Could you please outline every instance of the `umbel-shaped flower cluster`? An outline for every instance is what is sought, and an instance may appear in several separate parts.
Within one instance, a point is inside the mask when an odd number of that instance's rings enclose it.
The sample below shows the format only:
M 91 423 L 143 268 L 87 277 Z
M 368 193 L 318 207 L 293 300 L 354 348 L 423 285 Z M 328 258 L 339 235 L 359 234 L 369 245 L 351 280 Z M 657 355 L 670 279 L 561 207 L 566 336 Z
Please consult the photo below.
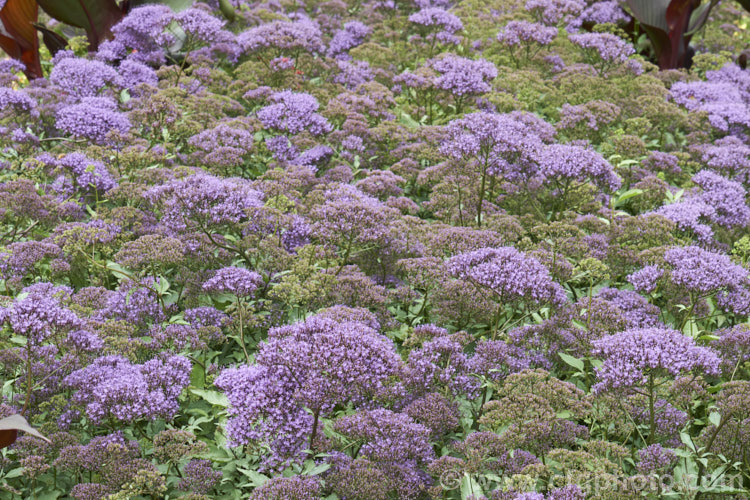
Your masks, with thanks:
M 104 356 L 97 359 L 87 367 L 72 373 L 65 379 L 65 385 L 76 390 L 71 402 L 77 405 L 83 405 L 87 418 L 96 423 L 114 419 L 124 422 L 131 422 L 143 419 L 172 419 L 179 408 L 177 399 L 189 382 L 191 363 L 187 358 L 180 356 L 172 356 L 163 360 L 153 359 L 141 365 L 133 365 L 123 356 Z
M 568 298 L 561 286 L 553 281 L 548 270 L 533 258 L 525 255 L 512 247 L 502 247 L 498 248 L 485 248 L 459 255 L 447 260 L 446 267 L 452 275 L 475 285 L 496 295 L 499 301 L 504 304 L 524 301 L 537 304 L 549 304 L 561 306 L 568 302 Z
M 329 415 L 336 408 L 342 408 L 348 405 L 371 405 L 374 399 L 398 395 L 399 387 L 391 384 L 402 368 L 402 362 L 391 341 L 366 324 L 356 321 L 339 321 L 319 316 L 312 316 L 303 322 L 270 330 L 268 340 L 259 347 L 255 365 L 227 369 L 216 379 L 216 385 L 226 393 L 231 405 L 231 418 L 227 430 L 234 444 L 243 444 L 258 441 L 269 447 L 274 455 L 268 463 L 275 466 L 287 460 L 298 458 L 304 449 L 315 446 L 321 418 Z
M 693 372 L 700 372 L 711 375 L 718 375 L 719 359 L 715 352 L 707 348 L 696 345 L 693 339 L 672 329 L 655 327 L 629 330 L 594 341 L 594 354 L 603 357 L 604 362 L 596 371 L 598 381 L 592 389 L 597 392 L 612 390 L 644 387 L 654 378 L 667 377 L 675 377 Z

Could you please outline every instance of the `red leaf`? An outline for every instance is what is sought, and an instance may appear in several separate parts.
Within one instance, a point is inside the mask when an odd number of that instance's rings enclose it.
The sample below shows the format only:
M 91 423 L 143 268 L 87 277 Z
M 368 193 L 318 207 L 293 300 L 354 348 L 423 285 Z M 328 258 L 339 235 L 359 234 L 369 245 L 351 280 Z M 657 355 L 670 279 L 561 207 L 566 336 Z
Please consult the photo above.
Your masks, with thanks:
M 111 36 L 111 28 L 124 17 L 124 11 L 115 0 L 38 0 L 41 8 L 52 17 L 60 21 L 86 30 L 91 50 L 96 50 L 101 42 Z M 128 6 L 126 1 L 123 7 Z
M 48 442 L 50 441 L 31 426 L 21 414 L 14 414 L 0 420 L 0 449 L 8 446 L 16 440 L 18 431 L 20 430 Z
M 18 432 L 14 429 L 12 430 L 0 430 L 0 449 L 4 448 L 12 444 L 16 441 Z
M 38 52 L 39 44 L 37 32 L 33 25 L 37 21 L 38 13 L 38 8 L 36 0 L 8 0 L 0 12 L 0 20 L 7 35 L 0 35 L 0 47 L 12 57 L 21 60 L 26 66 L 25 74 L 31 79 L 43 76 Z
M 672 0 L 669 5 L 666 11 L 666 21 L 669 29 L 668 34 L 671 48 L 669 60 L 665 62 L 667 68 L 685 67 L 689 38 L 685 38 L 685 33 L 688 29 L 691 15 L 694 9 L 700 4 L 700 0 Z M 660 68 L 663 62 L 660 59 Z

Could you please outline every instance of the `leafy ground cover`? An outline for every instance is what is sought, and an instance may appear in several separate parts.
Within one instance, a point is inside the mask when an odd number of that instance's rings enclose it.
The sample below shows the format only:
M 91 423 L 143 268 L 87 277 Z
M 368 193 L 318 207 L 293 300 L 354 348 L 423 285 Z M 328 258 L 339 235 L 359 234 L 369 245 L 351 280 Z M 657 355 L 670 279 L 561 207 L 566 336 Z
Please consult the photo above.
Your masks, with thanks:
M 621 499 L 741 499 L 750 496 L 750 209 L 750 74 L 736 57 L 748 46 L 747 17 L 737 3 L 721 2 L 691 39 L 691 68 L 662 70 L 646 33 L 634 38 L 632 12 L 616 1 L 550 0 L 255 1 L 200 2 L 178 12 L 160 4 L 135 7 L 92 52 L 82 35 L 51 55 L 42 48 L 41 78 L 27 80 L 29 68 L 15 59 L 0 60 L 0 418 L 20 414 L 50 441 L 24 433 L 0 455 L 0 498 L 333 500 L 446 499 L 544 500 Z

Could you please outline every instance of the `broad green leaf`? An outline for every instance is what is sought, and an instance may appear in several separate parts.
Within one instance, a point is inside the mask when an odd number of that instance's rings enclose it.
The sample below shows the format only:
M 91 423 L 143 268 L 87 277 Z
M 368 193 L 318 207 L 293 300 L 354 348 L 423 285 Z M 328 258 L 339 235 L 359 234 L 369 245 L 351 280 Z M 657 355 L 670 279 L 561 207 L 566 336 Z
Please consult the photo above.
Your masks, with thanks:
M 567 364 L 581 371 L 585 370 L 584 369 L 584 362 L 579 359 L 564 353 L 560 352 L 558 354 L 561 359 Z
M 224 394 L 217 391 L 199 389 L 195 388 L 191 388 L 190 391 L 193 394 L 200 397 L 204 400 L 211 404 L 216 406 L 227 407 L 229 406 L 228 398 Z
M 329 463 L 321 463 L 310 469 L 305 471 L 304 474 L 309 476 L 313 476 L 318 475 L 324 472 L 330 468 L 331 464 Z
M 14 478 L 19 477 L 23 474 L 24 470 L 21 466 L 10 471 L 6 474 L 1 477 L 4 479 L 10 479 Z
M 235 21 L 236 17 L 235 9 L 228 0 L 219 0 L 219 7 L 222 14 L 229 22 Z
M 708 419 L 710 423 L 717 427 L 719 426 L 721 421 L 721 417 L 720 413 L 716 412 L 711 412 L 709 415 Z
M 480 498 L 484 495 L 481 486 L 477 482 L 472 476 L 468 474 L 464 474 L 461 484 L 460 491 L 462 500 L 466 500 L 473 497 Z
M 191 385 L 198 387 L 205 387 L 205 371 L 203 367 L 196 363 L 193 367 L 191 371 L 190 379 Z
M 259 487 L 266 483 L 270 478 L 254 470 L 250 469 L 239 469 L 240 472 L 249 478 L 254 487 Z
M 639 189 L 631 189 L 618 196 L 618 197 L 615 203 L 615 208 L 620 206 L 630 199 L 639 195 L 643 193 L 643 190 Z

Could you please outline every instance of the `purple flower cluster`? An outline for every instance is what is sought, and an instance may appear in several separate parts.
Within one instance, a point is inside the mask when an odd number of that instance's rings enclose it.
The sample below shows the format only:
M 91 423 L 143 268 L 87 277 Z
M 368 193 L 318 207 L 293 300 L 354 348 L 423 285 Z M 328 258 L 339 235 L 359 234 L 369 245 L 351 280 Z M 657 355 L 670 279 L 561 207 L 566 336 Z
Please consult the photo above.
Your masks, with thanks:
M 362 44 L 366 38 L 371 32 L 371 28 L 358 21 L 352 21 L 345 24 L 343 28 L 335 33 L 329 44 L 327 54 L 330 57 L 340 57 L 349 50 Z
M 119 78 L 118 72 L 112 67 L 99 61 L 66 56 L 55 65 L 50 74 L 50 82 L 69 92 L 77 98 L 97 96 L 107 85 L 117 85 Z
M 476 112 L 450 122 L 447 128 L 446 138 L 441 146 L 441 152 L 451 158 L 479 163 L 479 167 L 493 175 L 502 175 L 511 179 L 528 175 L 536 169 L 538 155 L 544 144 L 546 137 L 550 132 L 544 127 L 536 127 L 535 123 L 525 123 L 512 114 L 498 114 L 482 112 Z
M 126 114 L 119 111 L 115 102 L 107 97 L 84 97 L 79 103 L 67 105 L 59 109 L 56 118 L 56 127 L 62 131 L 76 137 L 90 140 L 95 143 L 103 144 L 108 142 L 108 134 L 113 131 L 124 135 L 131 129 L 131 123 Z
M 450 54 L 434 60 L 429 65 L 441 74 L 434 83 L 437 88 L 444 90 L 456 96 L 463 96 L 488 92 L 491 88 L 488 82 L 497 77 L 497 70 L 494 64 L 482 59 L 476 60 L 468 59 Z
M 450 274 L 482 289 L 495 294 L 501 303 L 506 304 L 517 301 L 562 306 L 568 302 L 567 295 L 560 285 L 553 281 L 547 269 L 535 259 L 524 254 L 512 247 L 480 249 L 453 257 L 446 262 L 446 268 Z
M 391 386 L 391 378 L 400 372 L 402 363 L 391 341 L 363 323 L 348 321 L 340 322 L 314 315 L 303 322 L 270 330 L 268 341 L 259 347 L 255 365 L 227 369 L 216 379 L 216 384 L 229 398 L 232 416 L 227 429 L 233 442 L 243 445 L 258 440 L 270 447 L 274 454 L 271 465 L 295 458 L 309 445 L 307 441 L 316 430 L 313 425 L 319 425 L 317 416 L 327 416 L 337 405 L 348 404 L 369 405 L 374 397 L 386 397 L 397 388 Z M 305 408 L 310 409 L 314 414 L 306 413 Z
M 6 44 L 17 35 L 3 5 L 0 43 L 14 59 L 0 60 L 0 418 L 20 413 L 50 441 L 22 434 L 1 458 L 3 488 L 15 496 L 48 491 L 67 498 L 206 498 L 387 500 L 440 498 L 584 500 L 586 487 L 602 480 L 629 489 L 602 496 L 631 498 L 630 485 L 680 472 L 675 465 L 691 441 L 704 457 L 693 472 L 750 474 L 750 234 L 750 73 L 745 66 L 741 14 L 725 2 L 706 6 L 705 27 L 689 40 L 690 71 L 664 69 L 668 55 L 634 31 L 645 26 L 623 0 L 452 1 L 448 0 L 205 0 L 176 8 L 133 0 L 93 14 L 87 38 L 74 37 L 58 51 L 45 30 L 39 78 L 33 51 Z M 68 33 L 59 21 L 43 16 L 49 30 Z
M 557 36 L 558 32 L 556 28 L 547 26 L 537 23 L 533 23 L 526 21 L 511 21 L 503 28 L 497 36 L 498 41 L 509 47 L 520 46 L 531 43 L 535 43 L 541 45 L 549 45 Z
M 71 310 L 63 305 L 59 296 L 46 290 L 34 290 L 30 292 L 26 289 L 28 294 L 24 297 L 16 300 L 7 308 L 0 308 L 0 323 L 6 324 L 10 327 L 14 334 L 26 337 L 30 343 L 40 344 L 54 334 L 78 328 L 83 325 L 82 320 Z
M 707 81 L 677 82 L 670 89 L 671 96 L 674 101 L 691 111 L 701 111 L 708 114 L 708 120 L 711 125 L 720 131 L 727 132 L 738 127 L 741 130 L 750 127 L 750 94 L 746 89 L 743 93 L 742 86 L 737 85 L 738 81 L 744 81 L 747 87 L 747 79 L 735 64 L 727 64 L 720 70 L 706 72 Z
M 549 25 L 556 25 L 580 14 L 586 6 L 585 0 L 527 0 L 525 4 L 525 9 L 533 14 L 539 21 Z
M 301 20 L 296 22 L 278 21 L 266 23 L 246 31 L 237 36 L 237 41 L 245 51 L 254 52 L 268 50 L 275 55 L 290 55 L 294 57 L 301 52 L 316 53 L 322 53 L 324 49 L 320 29 L 312 22 L 308 20 Z
M 101 44 L 97 54 L 98 58 L 107 61 L 112 61 L 126 58 L 145 63 L 160 63 L 164 61 L 165 57 L 164 49 L 158 44 L 157 39 L 174 19 L 174 14 L 171 9 L 163 5 L 144 5 L 130 11 L 128 15 L 112 28 L 114 38 Z
M 616 191 L 621 185 L 621 181 L 610 164 L 598 153 L 590 148 L 566 144 L 553 144 L 544 148 L 539 156 L 539 171 L 546 182 L 553 182 L 558 185 L 563 185 L 574 181 L 583 182 L 590 180 L 603 189 L 610 191 Z
M 94 423 L 115 419 L 124 422 L 132 422 L 142 419 L 173 418 L 179 409 L 178 399 L 184 388 L 189 384 L 191 367 L 189 360 L 181 356 L 173 356 L 163 359 L 153 359 L 141 365 L 132 364 L 123 356 L 102 356 L 86 367 L 75 371 L 66 377 L 64 381 L 65 385 L 75 391 L 71 401 L 75 404 L 83 406 L 88 419 Z
M 719 374 L 719 359 L 715 352 L 707 348 L 696 345 L 694 340 L 677 331 L 666 328 L 653 327 L 653 328 L 632 329 L 594 341 L 594 354 L 603 357 L 603 364 L 596 370 L 597 382 L 593 387 L 594 392 L 641 387 L 654 382 L 649 382 L 654 377 L 670 376 L 675 377 L 700 369 L 704 374 Z
M 118 185 L 116 180 L 102 162 L 90 159 L 81 153 L 70 153 L 58 159 L 51 158 L 46 163 L 57 168 L 64 173 L 62 177 L 58 178 L 56 184 L 64 188 L 60 191 L 67 191 L 64 187 L 71 181 L 76 188 L 83 192 L 96 191 L 100 193 L 104 193 Z M 66 194 L 72 194 L 76 189 L 72 189 Z M 66 176 L 64 174 L 70 174 L 70 179 Z
M 262 206 L 262 193 L 253 188 L 251 183 L 242 179 L 226 179 L 203 174 L 196 174 L 180 179 L 176 179 L 151 189 L 145 193 L 145 197 L 161 209 L 161 221 L 175 231 L 184 230 L 196 224 L 203 227 L 207 225 L 236 224 L 247 218 L 246 209 Z
M 423 38 L 428 42 L 432 44 L 438 42 L 448 44 L 460 44 L 460 38 L 455 34 L 463 29 L 463 24 L 457 16 L 444 9 L 437 7 L 426 7 L 410 15 L 408 20 L 418 26 L 418 30 Z
M 270 99 L 273 103 L 259 110 L 256 115 L 265 127 L 292 134 L 297 134 L 306 130 L 314 135 L 330 132 L 332 127 L 325 118 L 316 112 L 320 106 L 315 98 L 308 94 L 283 91 L 272 95 Z
M 659 444 L 654 444 L 638 451 L 639 461 L 637 466 L 639 473 L 644 474 L 659 473 L 667 470 L 677 462 L 677 455 L 672 451 L 663 447 Z
M 604 73 L 608 68 L 614 65 L 624 63 L 635 51 L 632 45 L 621 38 L 615 35 L 608 33 L 583 33 L 569 36 L 570 41 L 581 49 L 587 62 L 599 68 L 600 73 Z
M 215 293 L 228 293 L 243 297 L 251 295 L 258 287 L 262 282 L 261 276 L 257 273 L 243 268 L 233 267 L 228 267 L 217 270 L 212 277 L 203 284 L 203 290 Z

